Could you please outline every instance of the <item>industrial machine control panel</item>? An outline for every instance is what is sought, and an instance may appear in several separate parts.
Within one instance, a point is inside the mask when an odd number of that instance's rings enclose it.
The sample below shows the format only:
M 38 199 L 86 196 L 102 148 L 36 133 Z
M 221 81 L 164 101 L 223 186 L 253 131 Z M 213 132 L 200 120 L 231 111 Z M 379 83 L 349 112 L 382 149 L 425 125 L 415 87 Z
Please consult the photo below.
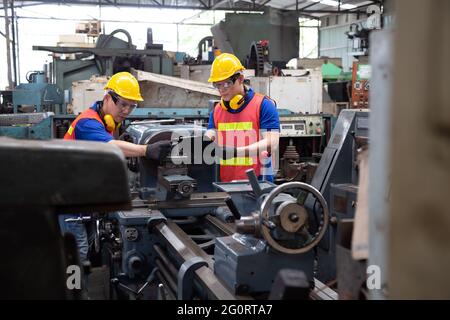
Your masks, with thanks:
M 322 136 L 324 132 L 324 126 L 322 116 L 318 115 L 307 115 L 303 116 L 288 116 L 280 117 L 280 137 L 305 137 Z
M 370 79 L 371 69 L 369 65 L 360 64 L 356 62 L 353 63 L 352 82 L 352 89 L 351 102 L 352 108 L 360 108 L 362 109 L 369 108 L 369 101 Z

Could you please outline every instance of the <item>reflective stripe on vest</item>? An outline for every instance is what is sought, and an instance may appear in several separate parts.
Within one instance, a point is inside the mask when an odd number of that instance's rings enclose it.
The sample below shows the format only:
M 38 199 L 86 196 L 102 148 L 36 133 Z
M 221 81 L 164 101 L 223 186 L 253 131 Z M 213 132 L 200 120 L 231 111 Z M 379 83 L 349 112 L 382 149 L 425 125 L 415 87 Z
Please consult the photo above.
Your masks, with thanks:
M 64 137 L 64 140 L 76 140 L 75 132 L 75 128 L 78 122 L 82 119 L 92 119 L 96 120 L 101 123 L 104 128 L 105 126 L 103 122 L 97 112 L 98 111 L 92 110 L 94 109 L 89 108 L 76 117 L 77 118 L 73 121 Z
M 253 123 L 251 122 L 232 122 L 230 123 L 218 123 L 218 131 L 225 131 L 244 130 L 252 130 L 253 128 Z
M 250 157 L 235 157 L 237 158 L 232 158 L 224 160 L 225 159 L 222 159 L 220 160 L 220 164 L 224 166 L 252 166 L 253 164 L 253 159 Z
M 260 140 L 259 123 L 260 109 L 264 96 L 259 94 L 255 93 L 253 97 L 242 111 L 238 113 L 232 113 L 225 110 L 219 105 L 216 105 L 214 112 L 215 127 L 217 128 L 218 141 L 219 145 L 224 145 L 236 147 L 240 147 L 250 145 Z M 238 157 L 220 161 L 220 177 L 222 182 L 228 182 L 234 180 L 244 180 L 248 179 L 245 172 L 252 167 L 258 177 L 259 176 L 261 166 L 258 157 Z

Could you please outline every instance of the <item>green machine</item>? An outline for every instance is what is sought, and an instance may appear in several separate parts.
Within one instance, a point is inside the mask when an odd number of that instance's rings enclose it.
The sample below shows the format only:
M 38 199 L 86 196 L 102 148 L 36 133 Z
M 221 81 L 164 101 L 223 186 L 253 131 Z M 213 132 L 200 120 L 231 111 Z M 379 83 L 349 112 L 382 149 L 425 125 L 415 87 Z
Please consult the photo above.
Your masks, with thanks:
M 226 13 L 225 19 L 211 28 L 214 39 L 214 44 L 222 52 L 234 53 L 246 66 L 254 64 L 251 68 L 255 70 L 256 74 L 263 73 L 264 69 L 264 62 L 269 62 L 279 70 L 284 69 L 287 62 L 294 58 L 298 58 L 299 48 L 299 33 L 298 16 L 297 12 L 290 12 L 267 8 L 263 14 L 245 13 Z M 268 48 L 270 45 L 270 57 L 268 57 Z
M 152 31 L 150 27 L 147 31 L 147 42 L 144 50 L 138 49 L 133 44 L 130 34 L 125 29 L 118 29 L 107 35 L 100 35 L 94 48 L 78 47 L 33 46 L 33 50 L 48 51 L 54 53 L 53 61 L 49 69 L 51 82 L 55 84 L 64 91 L 70 89 L 73 82 L 83 80 L 88 80 L 94 75 L 104 75 L 109 76 L 122 71 L 130 71 L 131 68 L 166 75 L 173 75 L 173 59 L 168 56 L 163 50 L 163 44 L 153 44 Z M 120 32 L 126 36 L 127 42 L 114 36 Z M 62 59 L 61 54 L 68 55 L 72 55 L 73 59 Z

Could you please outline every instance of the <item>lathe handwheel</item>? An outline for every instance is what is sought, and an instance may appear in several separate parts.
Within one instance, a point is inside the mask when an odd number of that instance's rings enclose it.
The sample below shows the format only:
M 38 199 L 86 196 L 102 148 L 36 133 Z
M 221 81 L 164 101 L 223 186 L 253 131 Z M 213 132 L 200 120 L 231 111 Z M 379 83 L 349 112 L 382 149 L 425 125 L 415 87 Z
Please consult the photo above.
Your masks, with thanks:
M 278 186 L 271 191 L 265 198 L 261 206 L 261 233 L 269 245 L 276 250 L 283 253 L 292 254 L 299 254 L 307 252 L 317 245 L 324 235 L 328 225 L 329 213 L 326 201 L 319 191 L 311 185 L 300 182 L 289 182 Z M 319 223 L 318 230 L 312 241 L 309 242 L 306 246 L 295 249 L 285 247 L 281 245 L 271 236 L 271 229 L 262 221 L 270 221 L 269 213 L 272 202 L 278 195 L 284 191 L 293 188 L 298 188 L 313 194 L 323 208 L 322 217 L 322 223 Z

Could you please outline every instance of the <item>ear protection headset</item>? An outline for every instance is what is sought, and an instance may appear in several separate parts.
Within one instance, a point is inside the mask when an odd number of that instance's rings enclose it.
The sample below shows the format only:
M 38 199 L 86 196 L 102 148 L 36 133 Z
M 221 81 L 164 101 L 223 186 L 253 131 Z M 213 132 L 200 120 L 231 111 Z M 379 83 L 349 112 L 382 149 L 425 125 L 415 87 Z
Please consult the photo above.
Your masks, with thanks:
M 112 115 L 108 114 L 106 114 L 102 117 L 101 113 L 101 109 L 103 105 L 103 102 L 100 102 L 98 107 L 97 111 L 105 126 L 108 132 L 113 132 L 120 127 L 121 124 L 120 123 L 116 123 Z
M 244 104 L 247 92 L 247 89 L 244 85 L 244 95 L 238 94 L 233 97 L 230 101 L 224 101 L 221 97 L 220 103 L 221 107 L 226 111 L 230 110 L 229 109 L 233 110 L 237 110 Z M 240 73 L 236 73 L 236 74 L 231 77 L 233 84 L 236 80 L 237 81 L 240 76 Z
M 235 95 L 230 101 L 225 101 L 222 99 L 220 100 L 220 104 L 223 109 L 227 111 L 229 110 L 227 109 L 237 110 L 244 104 L 246 95 L 242 95 L 238 94 L 239 95 Z
M 107 130 L 110 132 L 112 132 L 119 128 L 121 124 L 122 123 L 116 123 L 114 119 L 110 114 L 106 114 L 103 118 L 103 121 Z

